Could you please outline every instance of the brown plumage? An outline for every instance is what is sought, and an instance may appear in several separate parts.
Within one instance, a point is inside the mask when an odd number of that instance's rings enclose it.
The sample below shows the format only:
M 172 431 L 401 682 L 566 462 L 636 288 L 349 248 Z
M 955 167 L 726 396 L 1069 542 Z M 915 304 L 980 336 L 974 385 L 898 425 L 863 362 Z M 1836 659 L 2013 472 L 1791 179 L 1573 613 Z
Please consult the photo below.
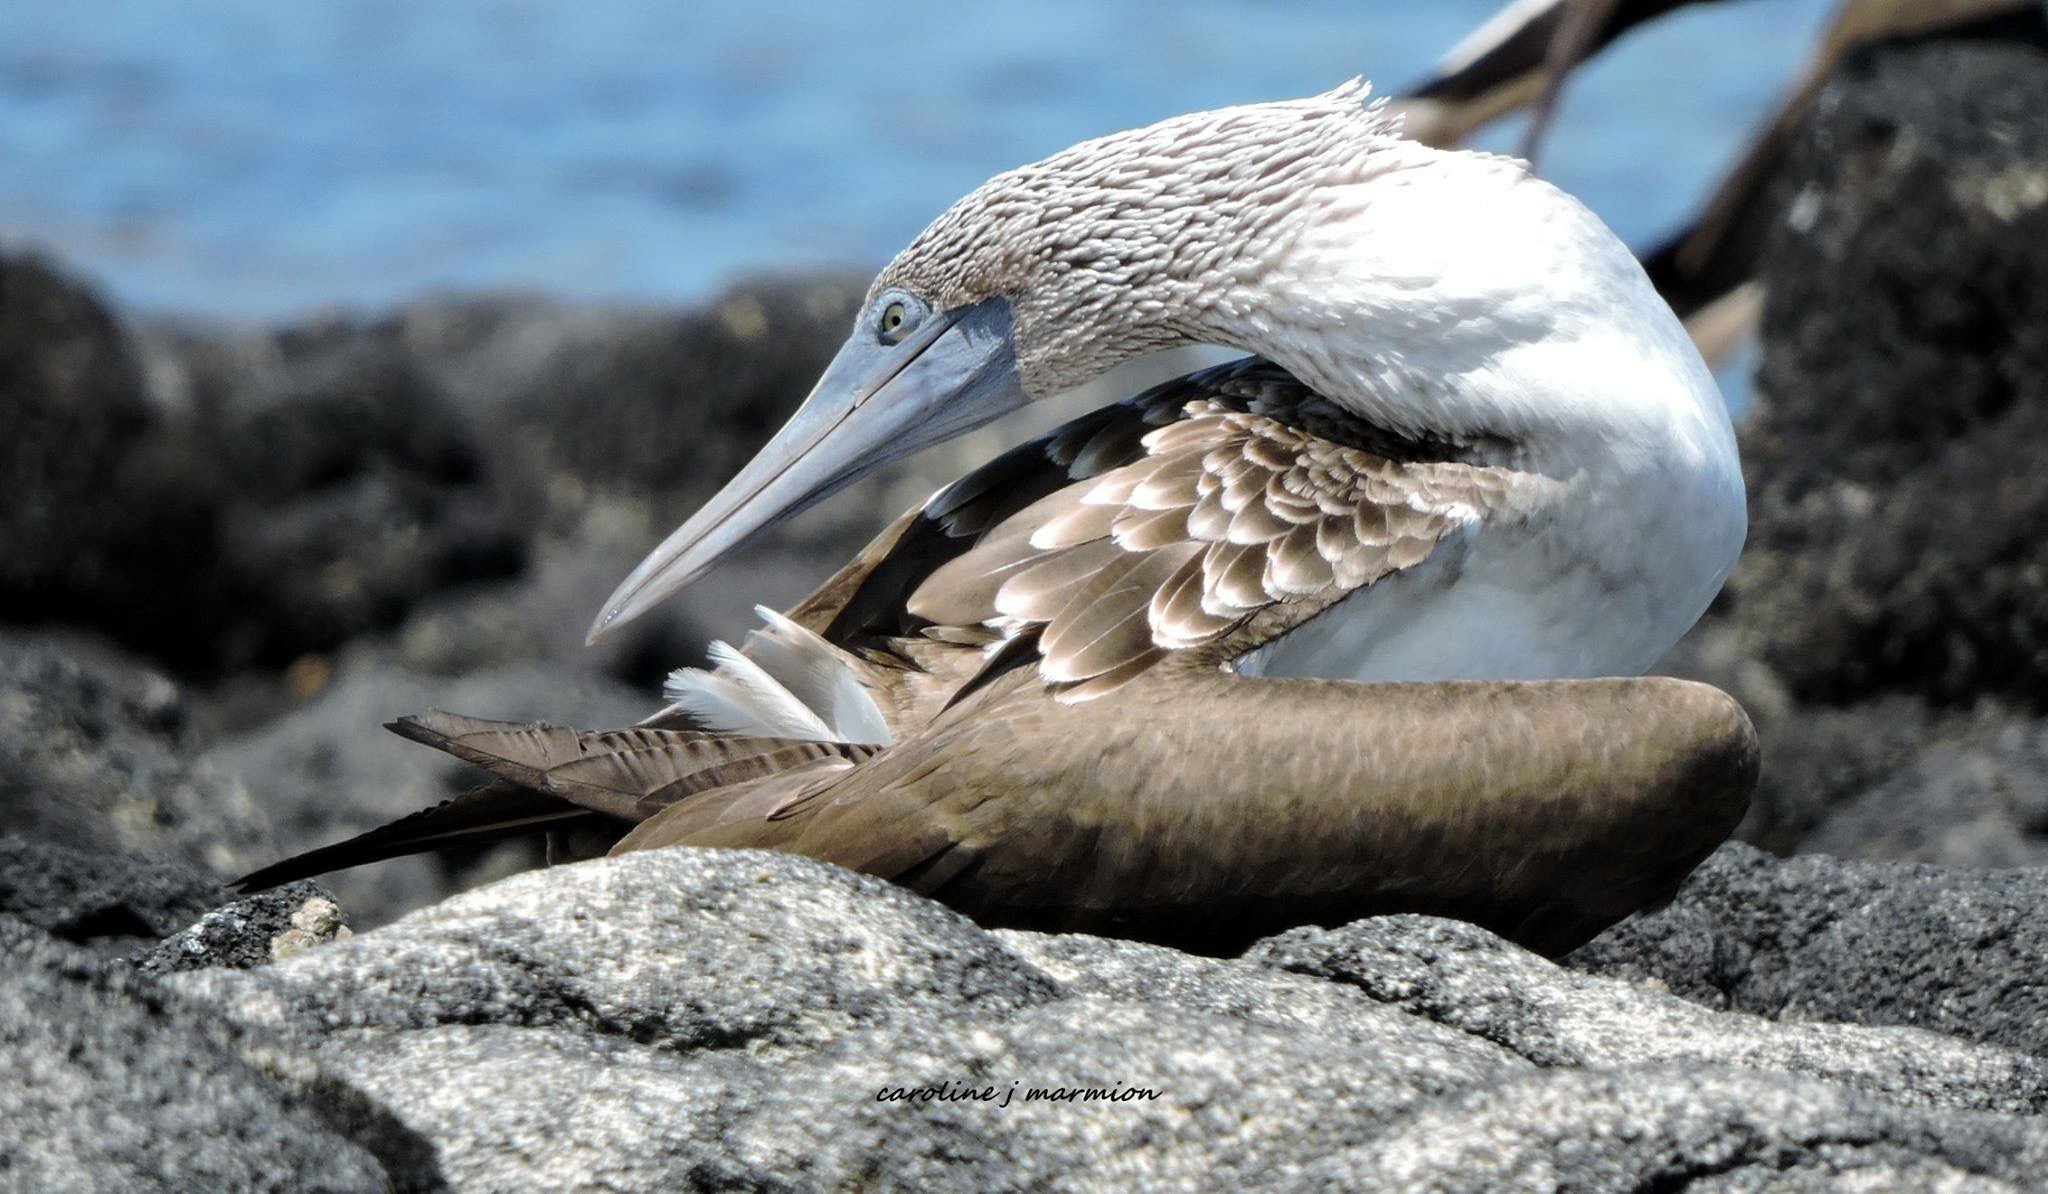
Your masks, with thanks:
M 1078 419 L 981 467 L 901 518 L 788 616 L 875 701 L 892 742 L 885 747 L 709 733 L 673 709 L 632 730 L 592 732 L 427 714 L 391 728 L 484 768 L 496 782 L 409 819 L 248 877 L 252 887 L 418 848 L 545 828 L 616 834 L 615 851 L 682 845 L 781 848 L 890 878 L 994 924 L 1119 933 L 1220 952 L 1286 926 L 1402 909 L 1466 916 L 1538 949 L 1563 950 L 1671 889 L 1739 820 L 1756 773 L 1755 737 L 1738 706 L 1714 689 L 1665 679 L 1401 685 L 1237 678 L 1224 665 L 1378 581 L 1450 551 L 1462 528 L 1542 501 L 1547 480 L 1514 471 L 1496 445 L 1409 441 L 1369 427 L 1262 360 L 1249 360 L 1192 375 Z
M 1211 952 L 1232 952 L 1257 937 L 1303 923 L 1332 923 L 1398 910 L 1469 918 L 1536 950 L 1563 953 L 1634 910 L 1662 901 L 1741 818 L 1757 773 L 1757 744 L 1748 719 L 1730 697 L 1706 686 L 1667 678 L 1362 686 L 1329 680 L 1244 680 L 1221 673 L 1135 679 L 1105 701 L 1077 706 L 1051 700 L 1025 673 L 1013 673 L 866 764 L 830 773 L 758 781 L 679 801 L 634 828 L 615 851 L 686 845 L 784 849 L 893 879 L 991 924 L 1133 936 Z
M 1041 629 L 1039 671 L 1066 700 L 1099 696 L 1153 665 L 1212 669 L 1297 626 L 1357 590 L 1424 561 L 1461 528 L 1541 498 L 1546 482 L 1504 467 L 1471 463 L 1478 449 L 1396 441 L 1330 405 L 1268 362 L 1249 360 L 1180 379 L 1111 410 L 1064 469 L 1072 481 L 994 524 L 983 540 L 934 569 L 907 598 L 905 613 L 938 625 L 1031 624 Z M 961 513 L 964 500 L 950 491 L 933 500 L 927 514 L 943 519 Z M 962 495 L 980 501 L 988 488 L 969 484 Z M 990 518 L 975 514 L 965 525 L 986 526 Z M 1120 452 L 1089 449 L 1108 439 Z M 1132 424 L 1151 429 L 1133 438 Z

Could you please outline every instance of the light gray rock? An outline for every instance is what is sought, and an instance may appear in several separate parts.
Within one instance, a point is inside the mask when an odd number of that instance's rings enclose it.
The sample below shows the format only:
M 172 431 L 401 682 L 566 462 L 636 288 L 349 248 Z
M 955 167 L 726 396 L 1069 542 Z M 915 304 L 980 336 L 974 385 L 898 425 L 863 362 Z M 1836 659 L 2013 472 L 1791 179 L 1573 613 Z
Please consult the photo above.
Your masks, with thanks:
M 10 917 L 0 916 L 0 1091 L 0 1185 L 16 1191 L 377 1191 L 391 1188 L 380 1161 L 244 1059 L 262 1046 L 240 1036 L 234 1027 L 125 972 L 125 964 L 100 961 Z M 370 1134 L 364 1121 L 348 1131 L 359 1140 Z M 409 1138 L 393 1125 L 386 1140 Z
M 1583 1189 L 1635 1189 L 1690 1177 L 1750 1190 L 1788 1173 L 1810 1186 L 1846 1175 L 1877 1181 L 1973 1179 L 1986 1189 L 2020 1188 L 2048 1150 L 2048 1069 L 2037 1057 L 1906 1028 L 1783 1023 L 1699 1006 L 1656 988 L 1569 971 L 1457 922 L 1401 916 L 1269 939 L 1241 959 L 1192 958 L 1164 948 L 1084 937 L 989 931 L 891 885 L 789 855 L 669 849 L 523 875 L 458 896 L 378 930 L 250 971 L 206 970 L 166 979 L 182 997 L 219 1009 L 308 1100 L 374 1107 L 431 1147 L 395 1178 L 467 1189 L 545 1188 L 578 1182 L 628 1188 L 1182 1188 L 1190 1186 L 1492 1189 L 1568 1179 Z M 1032 1089 L 1089 1089 L 1120 1097 L 1075 1101 L 1027 1097 Z
M 2033 1116 L 2048 1108 L 2048 1066 L 2033 1058 L 1914 1030 L 1866 1028 L 1835 1024 L 1767 1024 L 1745 1015 L 1720 1015 L 1670 994 L 1573 973 L 1466 923 L 1401 915 L 1356 923 L 1339 930 L 1298 929 L 1260 943 L 1246 959 L 1359 986 L 1376 999 L 1499 1044 L 1538 1066 L 1609 1070 L 1641 1066 L 1726 1067 L 1810 1075 L 1901 1103 L 1983 1109 Z
M 1662 1066 L 1608 1070 L 1551 1070 L 1464 1095 L 1425 1109 L 1365 1145 L 1320 1160 L 1303 1171 L 1303 1187 L 1470 1192 L 1505 1190 L 1634 1190 L 1743 1191 L 1939 1190 L 1979 1192 L 2037 1190 L 2048 1167 L 2048 1133 L 2037 1120 L 1905 1107 L 1860 1096 L 1837 1085 L 1764 1071 Z

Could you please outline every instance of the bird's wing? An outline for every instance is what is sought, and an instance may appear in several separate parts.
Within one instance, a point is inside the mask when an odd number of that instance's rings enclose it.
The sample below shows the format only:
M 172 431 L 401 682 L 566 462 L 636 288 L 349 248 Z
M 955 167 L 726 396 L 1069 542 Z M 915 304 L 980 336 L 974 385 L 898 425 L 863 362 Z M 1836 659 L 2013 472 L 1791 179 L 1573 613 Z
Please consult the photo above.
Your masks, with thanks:
M 251 893 L 328 872 L 431 850 L 481 844 L 533 834 L 577 831 L 605 823 L 608 818 L 544 792 L 502 780 L 484 784 L 433 806 L 345 840 L 287 858 L 236 879 L 229 886 Z
M 1508 468 L 1470 463 L 1452 446 L 1399 440 L 1336 407 L 1269 362 L 1249 360 L 1184 377 L 1087 422 L 1085 440 L 1063 428 L 1038 447 L 1035 465 L 1028 449 L 941 492 L 923 509 L 926 528 L 910 527 L 897 540 L 923 551 L 915 587 L 899 605 L 928 638 L 975 644 L 974 634 L 1035 637 L 1039 672 L 1067 701 L 1097 697 L 1168 659 L 1213 664 L 1232 659 L 1287 632 L 1360 589 L 1431 558 L 1463 529 L 1540 500 L 1546 481 Z M 975 539 L 935 565 L 929 541 L 941 534 Z
M 891 879 L 992 925 L 1134 936 L 1224 954 L 1286 927 L 1399 911 L 1467 918 L 1546 954 L 1564 952 L 1627 914 L 1665 899 L 1741 818 L 1757 774 L 1756 734 L 1737 703 L 1708 686 L 1666 678 L 1508 683 L 1362 684 L 1304 679 L 1251 680 L 1213 671 L 1140 676 L 1102 706 L 1063 704 L 1013 673 L 970 718 L 944 719 L 856 768 L 768 778 L 678 801 L 633 829 L 613 852 L 681 845 L 786 850 Z

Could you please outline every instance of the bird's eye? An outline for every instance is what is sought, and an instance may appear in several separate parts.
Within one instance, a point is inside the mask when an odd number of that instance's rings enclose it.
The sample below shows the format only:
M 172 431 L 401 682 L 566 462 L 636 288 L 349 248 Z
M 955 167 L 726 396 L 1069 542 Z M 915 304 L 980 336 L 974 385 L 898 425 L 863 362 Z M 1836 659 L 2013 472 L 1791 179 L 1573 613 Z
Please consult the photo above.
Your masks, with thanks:
M 878 328 L 881 337 L 885 342 L 894 343 L 907 331 L 912 321 L 912 312 L 905 302 L 899 300 L 888 303 L 880 314 Z

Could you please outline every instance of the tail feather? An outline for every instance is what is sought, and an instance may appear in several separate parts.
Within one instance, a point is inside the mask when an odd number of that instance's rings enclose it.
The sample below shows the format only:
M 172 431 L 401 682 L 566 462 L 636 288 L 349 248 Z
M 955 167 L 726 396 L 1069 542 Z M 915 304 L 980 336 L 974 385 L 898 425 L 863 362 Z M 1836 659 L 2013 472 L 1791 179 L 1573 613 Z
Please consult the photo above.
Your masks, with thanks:
M 755 606 L 766 627 L 749 633 L 745 649 L 797 697 L 820 715 L 839 741 L 868 744 L 888 744 L 892 737 L 876 699 L 861 678 L 861 660 L 768 606 Z
M 394 733 L 451 753 L 499 777 L 549 793 L 590 811 L 635 822 L 692 793 L 760 777 L 803 763 L 830 758 L 858 761 L 874 753 L 872 748 L 788 737 L 727 735 L 700 731 L 636 728 L 587 732 L 541 723 L 500 722 L 432 711 L 391 723 Z
M 792 770 L 827 765 L 850 766 L 872 756 L 878 748 L 775 736 L 741 736 L 648 727 L 586 732 L 542 723 L 503 722 L 432 711 L 392 722 L 386 727 L 403 737 L 440 749 L 493 775 L 496 781 L 348 840 L 287 859 L 236 880 L 234 886 L 247 892 L 330 871 L 444 847 L 481 843 L 538 832 L 614 826 L 620 831 L 691 795 Z
M 664 694 L 699 718 L 708 729 L 751 736 L 780 736 L 833 741 L 836 736 L 812 708 L 792 694 L 784 684 L 755 661 L 723 641 L 713 641 L 708 653 L 717 666 L 712 670 L 685 668 L 671 673 Z

